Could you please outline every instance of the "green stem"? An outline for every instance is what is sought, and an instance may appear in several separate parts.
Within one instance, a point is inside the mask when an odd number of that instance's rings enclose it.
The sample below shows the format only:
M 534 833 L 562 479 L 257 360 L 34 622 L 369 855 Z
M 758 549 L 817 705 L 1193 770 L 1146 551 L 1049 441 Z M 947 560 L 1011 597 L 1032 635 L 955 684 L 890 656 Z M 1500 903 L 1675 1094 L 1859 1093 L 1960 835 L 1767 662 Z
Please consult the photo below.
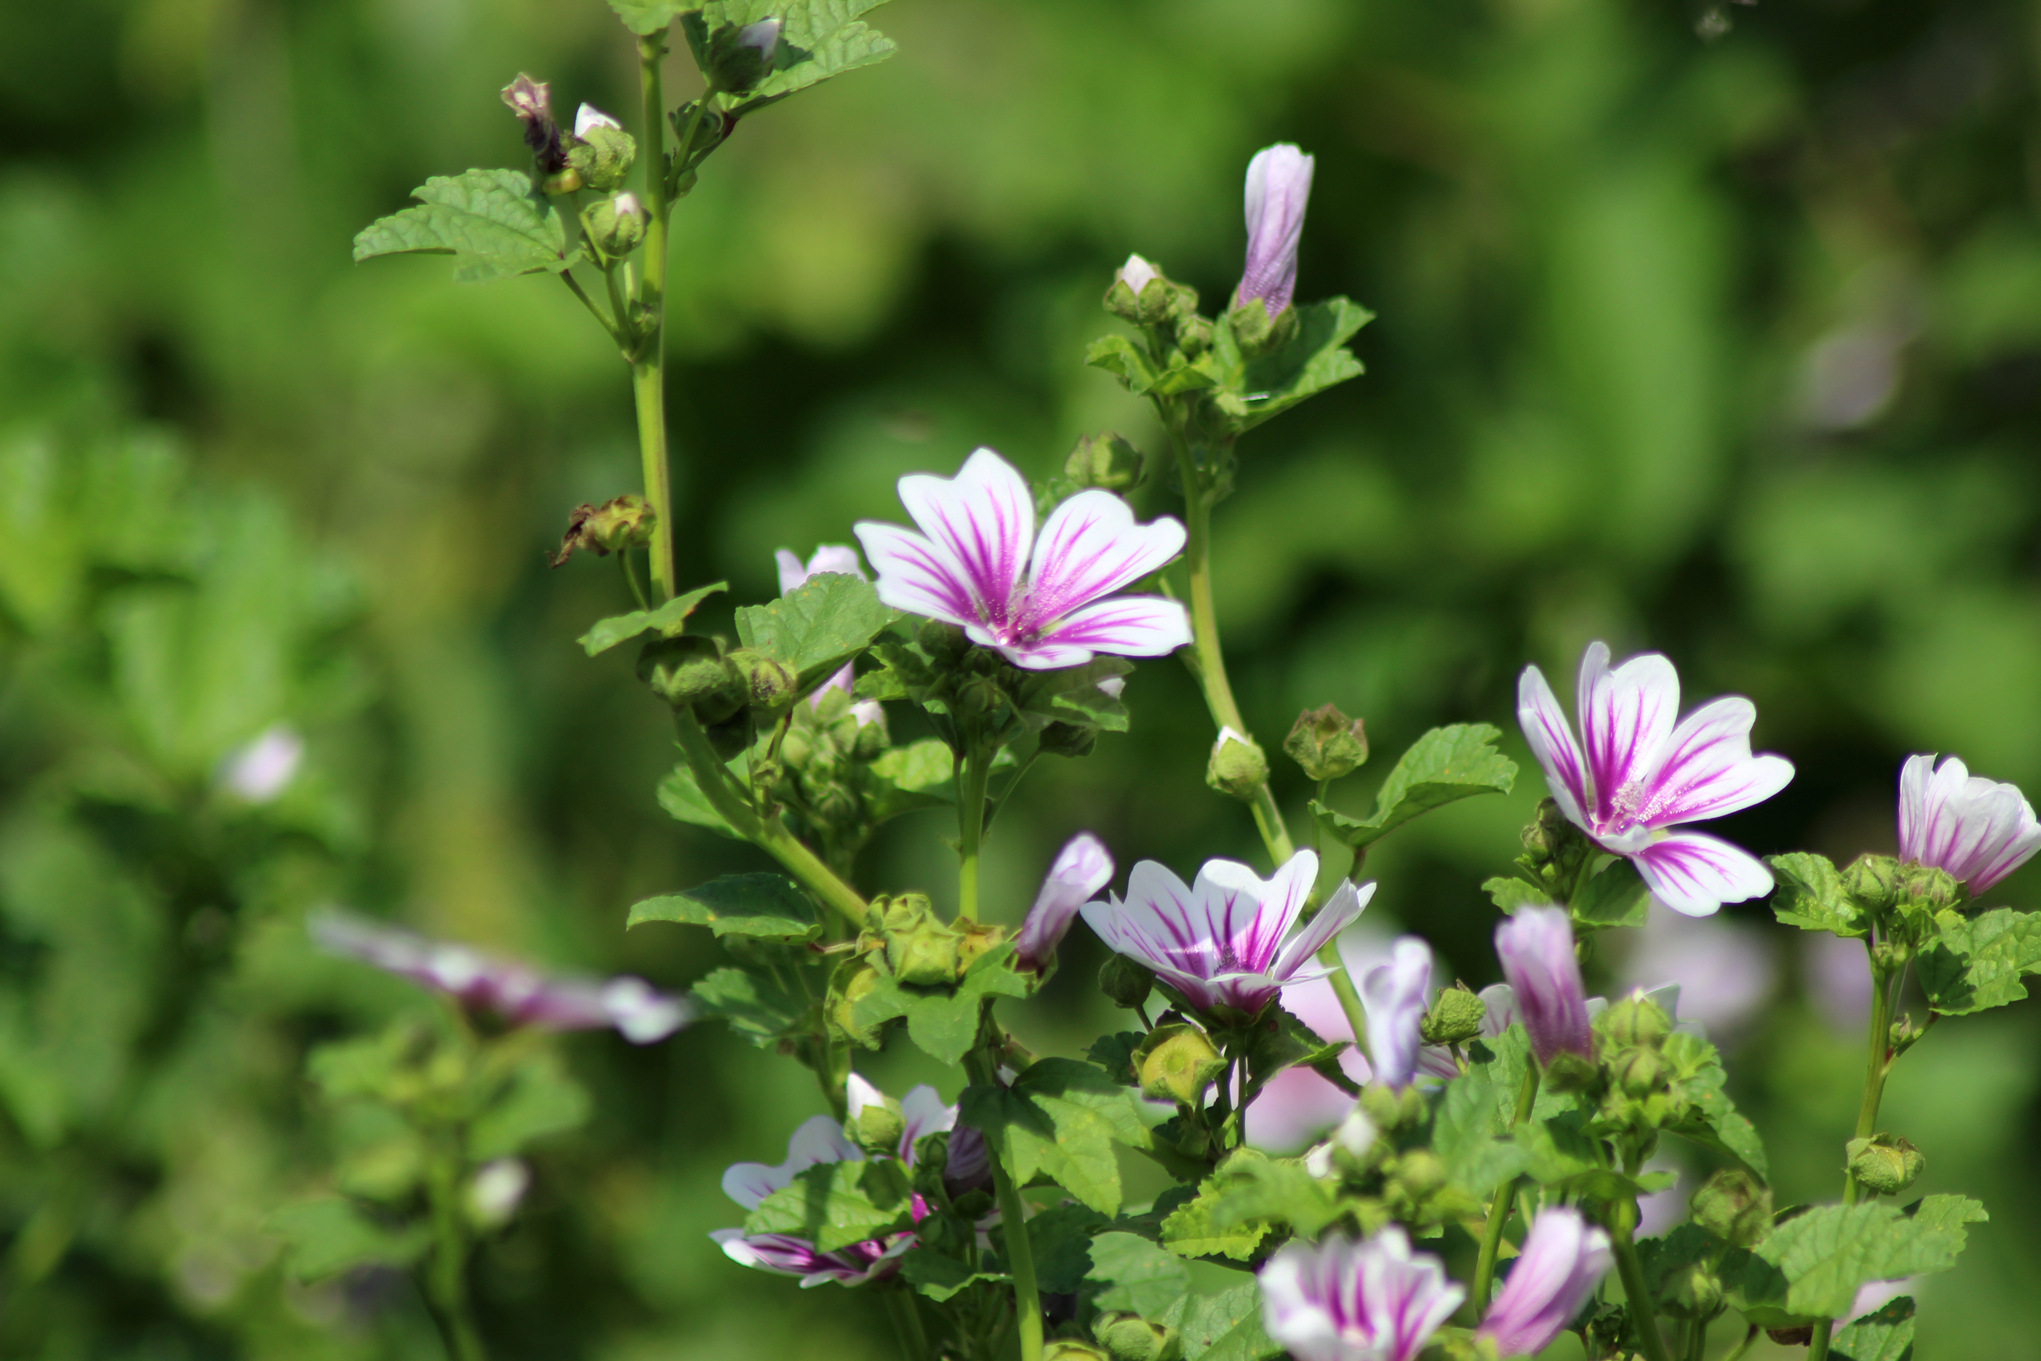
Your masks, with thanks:
M 1494 1194 L 1478 1255 L 1470 1296 L 1473 1315 L 1477 1323 L 1485 1312 L 1490 1301 L 1495 1270 L 1506 1223 L 1512 1212 L 1517 1182 L 1512 1176 L 1497 1188 Z M 1521 1125 L 1529 1119 L 1534 1108 L 1539 1084 L 1539 1073 L 1535 1063 L 1527 1060 L 1525 1075 L 1520 1091 L 1513 1125 Z
M 645 492 L 656 516 L 650 548 L 650 567 L 655 593 L 661 601 L 674 597 L 677 587 L 671 478 L 664 397 L 664 323 L 668 260 L 668 205 L 666 201 L 663 138 L 665 116 L 661 64 L 666 53 L 665 30 L 638 38 L 643 116 L 641 159 L 645 167 L 643 200 L 647 213 L 644 274 L 637 301 L 643 306 L 645 322 L 632 357 L 633 388 L 637 411 Z M 619 327 L 630 328 L 630 318 L 618 318 Z
M 912 1292 L 906 1289 L 893 1289 L 883 1291 L 896 1331 L 906 1361 L 929 1361 L 931 1353 L 925 1331 Z
M 744 837 L 766 851 L 828 907 L 842 915 L 853 928 L 862 930 L 868 908 L 863 899 L 774 817 L 760 817 L 736 786 L 690 709 L 678 707 L 673 711 L 677 741 L 699 787 L 714 809 Z
M 457 1161 L 450 1152 L 443 1152 L 434 1162 L 428 1187 L 435 1243 L 427 1270 L 427 1292 L 451 1361 L 483 1361 L 484 1353 L 470 1308 L 466 1285 L 468 1244 L 459 1201 Z
M 1043 1318 L 1023 1199 L 1001 1160 L 997 1148 L 988 1144 L 989 1163 L 1004 1229 L 1009 1269 L 1014 1283 L 1015 1320 L 1018 1327 L 1021 1361 L 1041 1361 L 1044 1344 Z M 966 1058 L 974 1084 L 989 1086 L 996 1084 L 996 1062 L 980 1050 Z
M 1630 1199 L 1612 1206 L 1607 1225 L 1621 1281 L 1623 1285 L 1631 1328 L 1646 1361 L 1670 1361 L 1636 1250 L 1633 1237 L 1638 1215 L 1636 1203 Z
M 1318 953 L 1317 959 L 1334 969 L 1329 980 L 1353 1033 L 1355 1050 L 1372 1061 L 1367 1041 L 1366 1011 L 1334 940 L 1327 943 Z
M 1750 1350 L 1754 1346 L 1760 1331 L 1758 1325 L 1753 1324 L 1748 1326 L 1745 1338 L 1723 1361 L 1740 1361 Z
M 1884 1084 L 1891 1067 L 1890 1036 L 1892 993 L 1890 974 L 1878 969 L 1874 959 L 1872 965 L 1874 990 L 1867 1044 L 1865 1087 L 1853 1138 L 1867 1138 L 1874 1133 Z M 1809 1346 L 1808 1361 L 1825 1361 L 1830 1348 L 1835 1320 L 1824 1319 L 1817 1323 Z M 1843 1199 L 1844 1205 L 1853 1205 L 1862 1197 L 1861 1183 L 1846 1169 Z M 1873 943 L 1867 939 L 1867 950 Z
M 1709 1320 L 1697 1317 L 1689 1320 L 1687 1342 L 1684 1361 L 1705 1361 L 1706 1343 Z
M 991 758 L 974 739 L 968 739 L 957 778 L 959 829 L 959 916 L 965 920 L 977 921 L 979 902 L 979 867 Z
M 594 300 L 574 277 L 570 270 L 562 270 L 559 275 L 569 289 L 584 305 L 616 343 L 623 345 L 623 338 L 616 323 L 602 311 Z

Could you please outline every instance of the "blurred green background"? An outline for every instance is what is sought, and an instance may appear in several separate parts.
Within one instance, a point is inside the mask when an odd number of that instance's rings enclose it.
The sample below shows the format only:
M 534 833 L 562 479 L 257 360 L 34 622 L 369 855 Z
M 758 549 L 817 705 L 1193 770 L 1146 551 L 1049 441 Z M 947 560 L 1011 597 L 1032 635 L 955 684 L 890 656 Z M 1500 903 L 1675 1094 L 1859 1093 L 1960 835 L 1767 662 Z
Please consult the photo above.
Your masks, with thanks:
M 900 55 L 747 121 L 676 217 L 671 379 L 683 578 L 773 594 L 772 550 L 848 541 L 853 518 L 898 515 L 891 481 L 990 444 L 1042 477 L 1083 432 L 1113 427 L 1159 450 L 1144 409 L 1080 360 L 1113 267 L 1138 250 L 1219 302 L 1238 275 L 1241 172 L 1257 147 L 1290 139 L 1318 157 L 1298 296 L 1347 293 L 1380 313 L 1356 343 L 1369 374 L 1248 438 L 1216 545 L 1223 625 L 1248 717 L 1272 748 L 1300 707 L 1331 701 L 1365 717 L 1380 756 L 1337 799 L 1361 807 L 1396 750 L 1437 721 L 1511 721 L 1516 671 L 1538 661 L 1565 692 L 1585 641 L 1670 652 L 1695 699 L 1735 690 L 1759 701 L 1758 743 L 1799 763 L 1788 792 L 1722 828 L 1758 852 L 1889 847 L 1896 765 L 1908 751 L 1958 750 L 1979 772 L 2041 788 L 2041 516 L 2030 449 L 2041 430 L 2041 7 L 2009 1 L 1779 0 L 1707 10 L 1662 0 L 899 0 L 873 15 Z M 349 238 L 428 175 L 524 161 L 498 89 L 522 68 L 635 124 L 630 46 L 600 0 L 82 0 L 12 8 L 0 91 L 0 957 L 0 1352 L 41 1357 L 435 1357 L 439 1345 L 411 1287 L 389 1274 L 297 1285 L 262 1226 L 275 1207 L 330 1185 L 336 1133 L 302 1076 L 307 1047 L 427 1005 L 413 989 L 311 952 L 303 915 L 334 901 L 565 967 L 633 970 L 677 989 L 716 965 L 716 947 L 676 927 L 622 932 L 627 905 L 757 861 L 665 818 L 650 791 L 673 760 L 664 718 L 616 653 L 591 663 L 571 640 L 623 595 L 610 563 L 545 564 L 571 507 L 636 485 L 626 373 L 567 292 L 544 278 L 461 289 L 436 257 L 350 264 Z M 818 1102 L 803 1072 L 706 1025 L 647 1051 L 598 1035 L 563 1042 L 597 1112 L 586 1129 L 541 1145 L 527 1211 L 476 1267 L 490 1345 L 504 1358 L 879 1357 L 893 1353 L 876 1303 L 736 1268 L 703 1235 L 738 1218 L 716 1187 L 726 1162 L 771 1159 Z M 1940 1027 L 1893 1081 L 1886 1123 L 1926 1149 L 1930 1190 L 1978 1194 L 1992 1211 L 1959 1269 L 1919 1288 L 1923 1356 L 2026 1355 L 2041 1332 L 2036 1010 L 2030 1004 Z M 990 844 L 989 914 L 1015 921 L 1061 839 L 1091 827 L 1128 862 L 1257 855 L 1245 812 L 1202 786 L 1209 725 L 1182 670 L 1150 662 L 1130 682 L 1135 728 L 1083 762 L 1044 763 Z M 1781 1202 L 1834 1197 L 1861 1069 L 1854 1030 L 1835 1029 L 1800 937 L 1746 907 L 1737 975 L 1769 1010 L 1723 1027 L 1740 1098 L 1772 1145 Z M 1476 987 L 1494 978 L 1483 895 L 1542 790 L 1533 766 L 1512 798 L 1465 804 L 1403 832 L 1372 859 L 1373 924 L 1421 930 Z M 1039 1046 L 1071 1053 L 1110 1019 L 1089 988 L 1098 947 L 1078 931 L 1049 999 L 1015 1021 Z M 862 862 L 865 885 L 949 892 L 944 816 L 895 822 Z M 220 787 L 221 761 L 279 722 L 306 737 L 304 768 L 278 799 L 254 805 Z M 869 1064 L 885 1086 L 960 1082 L 908 1051 Z M 2041 882 L 2029 869 L 1993 896 L 2025 904 Z

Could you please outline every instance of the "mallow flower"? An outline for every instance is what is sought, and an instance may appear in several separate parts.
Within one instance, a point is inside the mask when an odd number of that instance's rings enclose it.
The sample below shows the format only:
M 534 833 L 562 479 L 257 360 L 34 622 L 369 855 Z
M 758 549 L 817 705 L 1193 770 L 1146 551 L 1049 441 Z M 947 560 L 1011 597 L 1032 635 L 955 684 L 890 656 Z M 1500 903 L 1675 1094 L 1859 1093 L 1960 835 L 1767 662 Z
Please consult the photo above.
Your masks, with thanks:
M 1140 861 L 1131 871 L 1126 899 L 1113 895 L 1083 904 L 1083 918 L 1110 948 L 1140 962 L 1198 1011 L 1223 1006 L 1251 1014 L 1259 1012 L 1286 985 L 1331 972 L 1312 965 L 1317 951 L 1355 919 L 1375 892 L 1373 882 L 1358 888 L 1345 880 L 1306 926 L 1291 934 L 1317 876 L 1318 858 L 1314 851 L 1299 851 L 1266 882 L 1241 863 L 1217 859 L 1206 862 L 1190 887 L 1158 861 Z
M 329 953 L 365 962 L 451 996 L 468 1008 L 493 1012 L 514 1025 L 530 1025 L 549 1030 L 616 1029 L 632 1043 L 647 1044 L 666 1038 L 693 1019 L 694 1007 L 688 1000 L 658 992 L 642 979 L 624 975 L 606 980 L 550 976 L 463 945 L 431 941 L 407 931 L 331 909 L 314 917 L 309 925 L 315 941 Z
M 1585 1057 L 1592 1057 L 1592 1038 L 1587 1001 L 1575 951 L 1575 942 L 1567 911 L 1563 908 L 1524 906 L 1496 927 L 1495 943 L 1517 1012 L 1526 1027 L 1533 1050 L 1540 1064 L 1549 1064 L 1562 1051 Z
M 1994 886 L 2041 850 L 2041 825 L 2032 806 L 2016 786 L 1970 775 L 1964 761 L 1951 754 L 1936 768 L 1931 753 L 1911 756 L 1902 767 L 1898 818 L 1900 859 L 1947 871 L 1975 896 Z
M 854 1286 L 892 1275 L 898 1268 L 898 1259 L 917 1243 L 913 1232 L 901 1232 L 827 1252 L 819 1251 L 812 1241 L 784 1233 L 746 1234 L 740 1227 L 713 1231 L 710 1236 L 734 1262 L 798 1278 L 805 1289 L 832 1281 Z M 827 1115 L 818 1115 L 801 1124 L 789 1142 L 787 1160 L 781 1164 L 737 1163 L 726 1170 L 722 1183 L 724 1193 L 747 1211 L 756 1209 L 770 1194 L 791 1184 L 799 1172 L 820 1164 L 864 1160 L 866 1154 L 844 1134 L 843 1127 Z M 957 1108 L 944 1106 L 931 1086 L 913 1088 L 899 1105 L 907 1126 L 898 1155 L 910 1168 L 914 1163 L 913 1141 L 926 1134 L 953 1128 Z M 846 1082 L 851 1117 L 854 1121 L 866 1105 L 884 1101 L 883 1093 L 854 1073 Z M 914 1216 L 918 1222 L 924 1211 L 917 1196 Z
M 1418 1071 L 1422 1042 L 1420 1028 L 1426 1009 L 1433 959 L 1429 946 L 1417 936 L 1404 936 L 1395 941 L 1390 962 L 1372 968 L 1361 978 L 1358 989 L 1367 1014 L 1369 1057 L 1374 1079 L 1397 1088 L 1408 1086 Z
M 1538 1212 L 1506 1280 L 1490 1306 L 1475 1336 L 1491 1341 L 1499 1358 L 1533 1355 L 1551 1344 L 1577 1315 L 1613 1264 L 1610 1239 L 1602 1229 L 1587 1224 L 1576 1210 L 1568 1207 L 1551 1207 Z
M 1598 640 L 1587 648 L 1579 674 L 1578 709 L 1582 738 L 1578 743 L 1552 690 L 1536 665 L 1525 668 L 1520 681 L 1518 715 L 1560 811 L 1601 849 L 1629 859 L 1657 899 L 1692 917 L 1713 914 L 1722 904 L 1762 896 L 1774 887 L 1772 874 L 1757 858 L 1717 838 L 1689 830 L 1684 825 L 1748 808 L 1781 791 L 1795 773 L 1790 761 L 1772 754 L 1753 755 L 1748 742 L 1756 707 L 1743 697 L 1720 697 L 1677 721 L 1681 687 L 1671 661 L 1657 653 L 1637 656 L 1611 671 L 1609 648 Z
M 867 579 L 854 549 L 844 545 L 820 545 L 804 564 L 791 550 L 779 549 L 775 555 L 781 593 L 785 595 L 797 590 L 815 575 L 828 573 L 852 576 L 860 580 Z M 818 707 L 825 694 L 832 689 L 839 689 L 848 696 L 854 694 L 855 674 L 852 664 L 847 664 L 808 697 L 811 708 Z M 884 718 L 882 707 L 877 700 L 864 700 L 851 703 L 850 710 L 860 727 Z
M 1260 151 L 1250 162 L 1245 181 L 1245 213 L 1248 238 L 1243 276 L 1234 296 L 1236 307 L 1258 300 L 1271 320 L 1291 304 L 1295 286 L 1298 252 L 1315 162 L 1293 144 L 1278 144 Z
M 1045 969 L 1083 904 L 1110 881 L 1115 867 L 1110 854 L 1100 840 L 1088 833 L 1079 833 L 1061 849 L 1018 933 L 1016 961 L 1020 968 L 1038 971 Z
M 1081 665 L 1098 653 L 1143 657 L 1165 655 L 1193 640 L 1188 613 L 1180 603 L 1157 596 L 1106 597 L 1167 564 L 1184 546 L 1185 529 L 1169 516 L 1140 526 L 1122 498 L 1098 489 L 1083 490 L 1057 506 L 1036 536 L 1033 493 L 1020 473 L 990 448 L 973 452 L 954 479 L 916 473 L 899 479 L 899 498 L 922 532 L 878 522 L 859 522 L 854 528 L 877 574 L 880 600 L 896 609 L 958 625 L 974 643 L 996 649 L 1016 666 L 1039 671 Z
M 1295 1239 L 1277 1251 L 1259 1272 L 1265 1332 L 1299 1361 L 1411 1361 L 1464 1299 L 1465 1289 L 1447 1279 L 1442 1263 L 1430 1254 L 1413 1254 L 1404 1229 L 1391 1224 L 1360 1243 L 1335 1231 L 1315 1246 Z

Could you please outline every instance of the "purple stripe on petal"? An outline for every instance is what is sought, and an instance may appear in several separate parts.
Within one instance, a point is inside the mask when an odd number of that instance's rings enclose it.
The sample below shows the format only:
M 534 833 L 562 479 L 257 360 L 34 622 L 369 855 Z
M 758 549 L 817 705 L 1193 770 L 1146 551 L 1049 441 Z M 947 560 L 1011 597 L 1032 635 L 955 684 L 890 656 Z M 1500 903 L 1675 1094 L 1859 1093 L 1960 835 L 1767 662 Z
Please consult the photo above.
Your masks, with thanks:
M 1045 628 L 1069 613 L 1162 568 L 1182 550 L 1186 531 L 1180 522 L 1166 516 L 1146 525 L 1136 525 L 1131 509 L 1118 496 L 1096 489 L 1080 492 L 1057 507 L 1043 527 L 1034 552 L 1022 632 L 1034 632 Z
M 987 622 L 999 627 L 1009 624 L 1034 536 L 1033 496 L 1024 477 L 994 451 L 981 448 L 971 455 L 953 479 L 921 474 L 901 478 L 898 489 L 901 501 L 918 526 L 956 560 Z
M 1587 811 L 1600 823 L 1619 818 L 1619 802 L 1631 796 L 1627 791 L 1648 782 L 1659 754 L 1676 723 L 1680 690 L 1677 674 L 1670 661 L 1660 654 L 1643 654 L 1610 671 L 1607 646 L 1597 641 L 1588 647 L 1580 672 L 1580 722 L 1593 800 Z
M 1653 894 L 1670 908 L 1694 917 L 1713 914 L 1723 903 L 1745 901 L 1771 892 L 1775 879 L 1766 865 L 1737 847 L 1713 837 L 1690 831 L 1667 833 L 1630 857 Z
M 900 527 L 874 522 L 861 522 L 853 527 L 878 575 L 876 587 L 880 599 L 892 608 L 961 625 L 977 620 L 977 606 L 961 570 L 935 544 L 921 535 Z
M 1724 816 L 1772 797 L 1789 783 L 1795 770 L 1789 761 L 1773 755 L 1752 756 L 1748 736 L 1757 714 L 1749 699 L 1732 696 L 1714 700 L 1683 720 L 1671 735 L 1659 769 L 1644 792 L 1635 820 L 1648 827 L 1663 827 Z
M 1566 817 L 1578 826 L 1587 829 L 1586 811 L 1590 803 L 1585 760 L 1564 713 L 1543 674 L 1536 666 L 1527 666 L 1519 679 L 1518 719 L 1527 742 L 1544 771 L 1551 794 Z
M 1028 648 L 1030 652 L 1051 648 L 1082 648 L 1088 657 L 1093 652 L 1136 657 L 1163 656 L 1193 641 L 1188 612 L 1179 602 L 1151 596 L 1122 596 L 1084 606 L 1059 621 Z M 1049 668 L 1016 659 L 1016 664 L 1043 670 Z

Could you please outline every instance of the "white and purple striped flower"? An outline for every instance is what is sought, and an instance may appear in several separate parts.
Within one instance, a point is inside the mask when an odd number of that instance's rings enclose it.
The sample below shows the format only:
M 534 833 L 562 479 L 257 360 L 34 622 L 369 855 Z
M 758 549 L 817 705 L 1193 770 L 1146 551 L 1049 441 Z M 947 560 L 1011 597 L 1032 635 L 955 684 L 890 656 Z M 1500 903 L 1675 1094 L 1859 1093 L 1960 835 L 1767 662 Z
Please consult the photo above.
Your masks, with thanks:
M 1110 881 L 1115 865 L 1104 844 L 1089 833 L 1080 833 L 1062 847 L 1017 935 L 1016 963 L 1019 967 L 1039 972 L 1046 968 L 1083 904 Z
M 1298 266 L 1298 253 L 1315 163 L 1294 144 L 1278 144 L 1262 150 L 1250 161 L 1245 184 L 1245 213 L 1248 238 L 1243 276 L 1235 295 L 1235 307 L 1259 300 L 1272 320 L 1292 302 Z
M 1586 1223 L 1575 1209 L 1555 1206 L 1538 1212 L 1505 1282 L 1487 1312 L 1475 1336 L 1492 1341 L 1499 1358 L 1535 1355 L 1553 1342 L 1578 1314 L 1613 1264 L 1610 1239 L 1604 1231 Z
M 1266 882 L 1245 865 L 1225 860 L 1208 860 L 1190 887 L 1160 862 L 1142 861 L 1131 870 L 1126 900 L 1114 895 L 1082 905 L 1083 916 L 1108 947 L 1145 965 L 1196 1010 L 1223 1006 L 1251 1014 L 1259 1012 L 1286 985 L 1331 972 L 1311 965 L 1319 949 L 1359 916 L 1375 889 L 1373 882 L 1357 889 L 1346 880 L 1302 930 L 1290 934 L 1315 883 L 1318 855 L 1301 850 Z
M 1188 614 L 1182 604 L 1157 596 L 1106 597 L 1165 566 L 1182 548 L 1186 533 L 1180 522 L 1166 516 L 1141 526 L 1123 499 L 1099 489 L 1083 490 L 1057 506 L 1036 536 L 1033 494 L 1022 475 L 996 453 L 981 447 L 952 479 L 917 473 L 899 479 L 899 498 L 922 532 L 868 520 L 854 528 L 878 574 L 879 598 L 893 608 L 958 625 L 975 644 L 996 649 L 1019 668 L 1045 670 L 1081 665 L 1098 653 L 1141 657 L 1166 655 L 1193 640 Z
M 1770 892 L 1774 877 L 1759 860 L 1722 840 L 1685 829 L 1684 824 L 1723 816 L 1763 801 L 1783 789 L 1795 773 L 1790 761 L 1775 755 L 1752 755 L 1749 738 L 1756 707 L 1743 697 L 1721 697 L 1676 722 L 1681 690 L 1673 664 L 1661 654 L 1642 654 L 1611 670 L 1607 645 L 1596 641 L 1587 648 L 1579 675 L 1578 706 L 1583 741 L 1577 742 L 1561 707 L 1538 667 L 1526 667 L 1519 684 L 1519 721 L 1562 812 L 1601 849 L 1629 859 L 1657 899 L 1690 916 L 1712 915 L 1723 903 L 1742 901 Z
M 1540 1065 L 1549 1065 L 1560 1052 L 1569 1052 L 1584 1058 L 1592 1057 L 1592 1035 L 1587 1001 L 1577 960 L 1569 914 L 1563 908 L 1525 906 L 1496 927 L 1495 947 L 1512 992 L 1513 1003 L 1526 1028 L 1534 1052 Z
M 1417 1074 L 1422 1047 L 1421 1022 L 1426 1011 L 1433 959 L 1429 946 L 1417 936 L 1403 936 L 1395 942 L 1390 961 L 1369 970 L 1361 979 L 1358 989 L 1366 1011 L 1370 1063 L 1374 1079 L 1396 1088 L 1408 1086 Z
M 2041 850 L 2041 825 L 2031 804 L 2016 786 L 1970 775 L 1964 761 L 1951 754 L 1936 768 L 1932 754 L 1916 754 L 1902 766 L 1898 821 L 1901 859 L 1944 870 L 1976 896 L 1996 884 Z
M 804 565 L 793 552 L 781 548 L 775 555 L 781 594 L 789 594 L 803 586 L 811 577 L 822 574 L 839 574 L 867 580 L 854 548 L 843 545 L 820 545 Z M 847 664 L 809 695 L 810 708 L 818 707 L 830 689 L 840 690 L 847 696 L 854 695 L 855 674 L 853 665 Z M 849 709 L 860 727 L 883 719 L 883 709 L 877 700 L 853 701 Z
M 1403 1228 L 1392 1224 L 1360 1243 L 1334 1232 L 1315 1246 L 1293 1240 L 1276 1252 L 1258 1274 L 1264 1302 L 1263 1326 L 1269 1337 L 1284 1346 L 1297 1361 L 1411 1361 L 1464 1299 L 1465 1289 L 1447 1279 L 1442 1263 L 1430 1254 L 1413 1254 Z
M 315 915 L 309 927 L 316 942 L 330 953 L 362 961 L 451 996 L 467 1008 L 492 1011 L 510 1023 L 552 1030 L 616 1029 L 632 1043 L 645 1044 L 662 1040 L 693 1020 L 693 1006 L 687 1000 L 658 992 L 642 979 L 625 975 L 606 980 L 549 976 L 527 966 L 498 958 L 467 946 L 427 940 L 410 932 L 334 910 Z

